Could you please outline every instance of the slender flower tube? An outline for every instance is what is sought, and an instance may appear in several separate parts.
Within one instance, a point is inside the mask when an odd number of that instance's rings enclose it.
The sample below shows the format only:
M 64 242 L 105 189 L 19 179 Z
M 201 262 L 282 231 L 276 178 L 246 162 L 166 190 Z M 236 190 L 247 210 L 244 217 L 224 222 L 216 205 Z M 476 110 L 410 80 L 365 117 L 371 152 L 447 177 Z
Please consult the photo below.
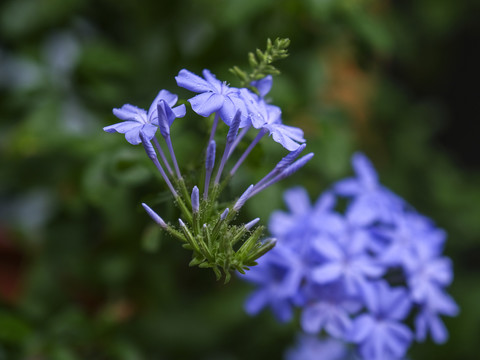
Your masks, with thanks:
M 218 113 L 215 113 L 214 119 L 213 121 L 211 130 L 209 139 L 209 143 L 214 140 L 216 131 L 218 124 L 219 117 Z
M 211 175 L 214 167 L 215 162 L 216 144 L 214 140 L 211 140 L 207 148 L 206 155 L 206 160 L 205 164 L 206 170 L 205 178 L 204 193 L 203 197 L 205 201 L 208 197 L 208 193 L 210 182 Z
M 219 168 L 215 179 L 215 186 L 219 183 L 221 175 L 230 151 L 230 149 L 234 141 L 238 131 L 241 119 L 241 112 L 239 111 L 238 110 L 233 120 L 229 130 L 227 134 L 227 141 Z
M 156 136 L 152 139 L 155 147 L 160 156 L 160 157 L 168 172 L 171 176 L 173 176 L 173 172 L 167 159 L 156 137 Z
M 305 149 L 306 145 L 307 144 L 302 144 L 299 148 L 291 152 L 280 160 L 271 172 L 269 173 L 263 178 L 254 186 L 259 187 L 279 174 L 296 159 L 301 152 Z
M 249 196 L 251 197 L 257 194 L 275 183 L 288 177 L 297 171 L 305 165 L 309 161 L 310 161 L 314 154 L 313 153 L 309 153 L 293 163 L 284 169 L 280 174 L 276 176 L 272 179 L 264 184 L 254 188 Z
M 226 208 L 223 212 L 220 217 L 221 220 L 225 220 L 229 213 L 229 208 Z
M 165 101 L 161 100 L 157 103 L 157 119 L 159 126 L 161 135 L 163 136 L 167 145 L 175 170 L 178 179 L 182 178 L 176 158 L 173 148 L 172 142 L 170 136 L 170 125 L 175 118 L 175 114 L 170 107 Z
M 235 139 L 235 140 L 230 149 L 227 159 L 230 158 L 231 155 L 238 144 L 243 138 L 250 129 L 252 125 L 248 125 L 242 129 Z
M 169 189 L 172 193 L 175 198 L 179 197 L 178 196 L 177 192 L 176 192 L 166 174 L 158 160 L 155 150 L 150 142 L 143 132 L 140 132 L 140 137 L 148 157 L 150 158 L 157 168 L 165 181 Z
M 240 197 L 235 204 L 233 208 L 234 213 L 235 212 L 238 212 L 248 199 L 250 197 L 253 190 L 254 185 L 252 183 L 247 189 Z
M 260 131 L 252 142 L 239 159 L 230 172 L 230 175 L 233 176 L 243 162 L 256 145 L 267 132 L 267 130 L 265 129 L 260 130 Z

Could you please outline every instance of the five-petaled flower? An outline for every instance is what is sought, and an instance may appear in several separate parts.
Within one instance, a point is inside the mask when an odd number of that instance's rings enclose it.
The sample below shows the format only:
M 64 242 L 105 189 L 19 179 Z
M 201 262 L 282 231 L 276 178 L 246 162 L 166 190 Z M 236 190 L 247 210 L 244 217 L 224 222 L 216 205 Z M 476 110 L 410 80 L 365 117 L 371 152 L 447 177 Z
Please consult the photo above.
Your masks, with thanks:
M 199 94 L 188 100 L 192 107 L 193 111 L 205 118 L 213 113 L 218 113 L 221 118 L 229 127 L 238 109 L 245 118 L 246 114 L 244 103 L 239 96 L 239 89 L 231 87 L 217 79 L 209 70 L 204 69 L 202 73 L 204 78 L 201 77 L 185 69 L 181 69 L 176 79 L 178 86 Z M 240 127 L 244 126 L 246 122 L 241 122 Z
M 177 102 L 178 97 L 166 90 L 161 90 L 152 103 L 147 113 L 145 110 L 129 104 L 125 104 L 120 108 L 113 109 L 114 116 L 124 121 L 119 123 L 104 127 L 104 131 L 111 133 L 117 132 L 124 134 L 127 141 L 133 145 L 139 145 L 142 141 L 139 132 L 143 132 L 146 138 L 150 140 L 154 137 L 159 125 L 158 122 L 158 111 L 157 107 L 159 102 L 163 102 L 164 106 L 169 107 L 174 116 L 169 118 L 170 126 L 174 119 L 185 116 L 186 110 L 185 105 L 174 106 Z

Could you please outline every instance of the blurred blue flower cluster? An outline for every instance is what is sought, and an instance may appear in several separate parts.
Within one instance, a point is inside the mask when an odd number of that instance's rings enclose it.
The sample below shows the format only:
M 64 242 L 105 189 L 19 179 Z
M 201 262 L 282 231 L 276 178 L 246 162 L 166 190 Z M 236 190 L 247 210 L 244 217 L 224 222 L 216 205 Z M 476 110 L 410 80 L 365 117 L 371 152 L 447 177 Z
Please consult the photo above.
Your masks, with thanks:
M 413 340 L 423 342 L 429 333 L 435 343 L 444 343 L 449 336 L 440 316 L 456 316 L 459 307 L 444 289 L 453 281 L 452 264 L 449 258 L 442 255 L 446 234 L 429 219 L 421 215 L 402 199 L 380 184 L 374 168 L 364 154 L 355 153 L 352 160 L 356 176 L 339 181 L 312 205 L 304 188 L 294 188 L 287 191 L 284 196 L 289 212 L 276 211 L 272 214 L 269 225 L 270 231 L 277 239 L 277 246 L 260 260 L 259 265 L 246 275 L 245 279 L 256 284 L 257 290 L 246 300 L 247 313 L 256 314 L 268 305 L 280 321 L 291 321 L 295 308 L 301 308 L 300 322 L 303 332 L 310 334 L 322 334 L 352 344 L 363 359 L 372 360 L 399 359 L 404 357 Z M 318 338 L 302 338 L 299 348 L 289 351 L 288 359 L 307 359 L 303 347 L 333 349 L 338 353 L 337 345 L 313 344 Z M 317 359 L 337 359 L 341 357 L 317 352 Z

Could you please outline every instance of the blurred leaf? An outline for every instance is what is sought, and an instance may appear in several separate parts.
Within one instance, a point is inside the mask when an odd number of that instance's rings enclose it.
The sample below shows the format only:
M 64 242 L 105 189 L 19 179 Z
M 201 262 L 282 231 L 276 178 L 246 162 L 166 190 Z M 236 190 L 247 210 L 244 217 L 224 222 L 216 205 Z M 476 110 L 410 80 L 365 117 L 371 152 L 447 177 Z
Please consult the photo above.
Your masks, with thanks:
M 162 244 L 163 238 L 164 233 L 159 226 L 155 224 L 156 225 L 151 225 L 147 227 L 142 237 L 141 243 L 144 250 L 148 252 L 154 252 L 158 251 Z
M 0 342 L 12 344 L 20 345 L 26 341 L 27 337 L 31 335 L 32 329 L 28 323 L 24 320 L 20 318 L 12 313 L 1 310 L 0 313 Z
M 11 0 L 2 4 L 0 15 L 0 27 L 5 35 L 9 38 L 17 38 L 33 34 L 35 32 L 49 27 L 55 24 L 60 25 L 64 18 L 72 15 L 80 6 L 81 2 L 77 0 Z

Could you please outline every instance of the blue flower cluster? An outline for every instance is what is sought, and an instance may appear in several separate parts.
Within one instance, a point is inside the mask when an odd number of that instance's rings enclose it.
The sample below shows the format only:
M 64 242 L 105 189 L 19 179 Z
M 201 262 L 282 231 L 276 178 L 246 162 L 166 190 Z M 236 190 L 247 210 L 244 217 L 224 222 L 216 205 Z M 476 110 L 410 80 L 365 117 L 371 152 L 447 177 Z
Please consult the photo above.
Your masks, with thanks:
M 268 76 L 251 84 L 258 89 L 260 96 L 245 88 L 240 89 L 228 86 L 225 82 L 221 82 L 207 69 L 203 70 L 203 78 L 183 68 L 175 78 L 179 86 L 199 94 L 188 100 L 194 112 L 204 117 L 215 114 L 214 122 L 210 136 L 209 145 L 214 139 L 219 118 L 231 129 L 227 138 L 228 149 L 225 149 L 223 158 L 215 181 L 218 185 L 226 160 L 251 127 L 260 131 L 250 145 L 230 171 L 232 176 L 254 147 L 264 135 L 270 134 L 274 140 L 291 152 L 295 152 L 295 157 L 290 156 L 290 163 L 282 168 L 283 173 L 289 167 L 304 148 L 301 144 L 305 142 L 301 129 L 282 124 L 280 108 L 267 103 L 264 98 L 272 88 L 272 76 Z M 134 145 L 142 143 L 152 155 L 150 141 L 153 142 L 167 171 L 173 176 L 181 177 L 170 137 L 170 128 L 176 118 L 184 117 L 186 113 L 185 105 L 175 106 L 179 97 L 166 90 L 161 90 L 149 108 L 148 112 L 135 106 L 127 104 L 118 109 L 113 109 L 114 115 L 124 121 L 116 124 L 104 127 L 104 131 L 111 133 L 117 132 L 125 135 L 127 141 Z M 176 171 L 174 174 L 155 136 L 158 129 L 165 140 Z M 266 186 L 257 186 L 254 190 L 256 194 Z M 301 162 L 303 166 L 313 155 L 308 154 L 306 159 Z M 208 160 L 216 156 L 210 152 Z M 170 183 L 168 177 L 164 176 L 166 183 Z M 277 168 L 276 176 L 281 175 Z M 269 180 L 273 180 L 271 174 Z M 297 163 L 296 169 L 300 168 Z M 237 134 L 239 129 L 243 130 Z M 175 191 L 171 192 L 176 196 Z
M 258 218 L 243 226 L 231 227 L 229 223 L 247 200 L 264 189 L 292 174 L 306 164 L 313 157 L 312 153 L 296 159 L 305 148 L 303 130 L 282 124 L 280 108 L 266 102 L 265 98 L 272 86 L 272 76 L 267 76 L 250 84 L 256 90 L 257 94 L 246 88 L 234 88 L 219 80 L 208 70 L 203 70 L 203 78 L 183 68 L 176 77 L 177 85 L 198 94 L 188 100 L 194 112 L 203 117 L 213 116 L 213 125 L 206 148 L 205 163 L 205 179 L 195 179 L 196 184 L 204 183 L 203 195 L 200 200 L 200 191 L 195 183 L 190 184 L 192 190 L 190 196 L 178 165 L 170 135 L 170 129 L 175 119 L 186 116 L 186 108 L 184 104 L 176 106 L 179 97 L 166 90 L 161 90 L 147 111 L 129 104 L 113 110 L 114 115 L 124 121 L 105 127 L 104 131 L 111 133 L 117 132 L 125 135 L 127 141 L 132 145 L 142 144 L 148 156 L 155 165 L 166 183 L 182 213 L 184 220 L 179 219 L 179 230 L 168 224 L 146 204 L 142 204 L 147 212 L 158 225 L 175 237 L 184 242 L 184 246 L 194 252 L 191 264 L 206 267 L 212 267 L 218 278 L 220 273 L 218 268 L 223 268 L 228 282 L 230 270 L 235 269 L 241 272 L 256 264 L 255 260 L 273 247 L 275 241 L 257 241 L 262 231 L 254 232 L 253 240 L 249 240 L 248 236 L 252 227 L 257 223 Z M 259 141 L 268 134 L 290 152 L 263 179 L 252 185 L 227 209 L 218 209 L 217 199 L 225 183 L 232 177 Z M 249 131 L 258 131 L 254 139 L 239 157 L 227 175 L 223 175 L 223 171 L 234 150 Z M 216 146 L 215 134 L 220 119 L 229 127 L 222 156 L 215 165 Z M 156 136 L 157 130 L 159 130 L 171 159 L 171 165 Z M 244 235 L 248 237 L 243 246 L 239 246 Z M 217 169 L 212 185 L 210 180 L 215 168 Z
M 246 302 L 246 311 L 253 315 L 268 306 L 280 321 L 290 321 L 294 308 L 301 308 L 300 324 L 303 331 L 310 335 L 323 334 L 354 345 L 360 357 L 369 360 L 399 359 L 404 357 L 413 340 L 424 341 L 428 333 L 437 344 L 447 341 L 448 333 L 440 316 L 455 316 L 458 311 L 457 305 L 444 289 L 453 281 L 452 264 L 449 258 L 442 255 L 446 234 L 428 219 L 418 213 L 402 199 L 381 185 L 370 161 L 363 154 L 355 153 L 352 160 L 356 176 L 339 181 L 312 205 L 304 188 L 295 188 L 287 191 L 284 196 L 289 212 L 276 211 L 272 214 L 269 225 L 270 230 L 277 240 L 277 246 L 259 261 L 259 265 L 243 277 L 258 287 Z M 289 352 L 288 359 L 314 359 L 305 355 L 316 348 L 332 348 L 335 354 L 341 353 L 337 342 L 326 345 L 309 336 L 301 340 L 299 347 Z M 316 359 L 338 359 L 341 357 L 318 352 Z M 413 326 L 409 327 L 407 319 L 413 319 Z M 338 208 L 345 208 L 341 214 Z

